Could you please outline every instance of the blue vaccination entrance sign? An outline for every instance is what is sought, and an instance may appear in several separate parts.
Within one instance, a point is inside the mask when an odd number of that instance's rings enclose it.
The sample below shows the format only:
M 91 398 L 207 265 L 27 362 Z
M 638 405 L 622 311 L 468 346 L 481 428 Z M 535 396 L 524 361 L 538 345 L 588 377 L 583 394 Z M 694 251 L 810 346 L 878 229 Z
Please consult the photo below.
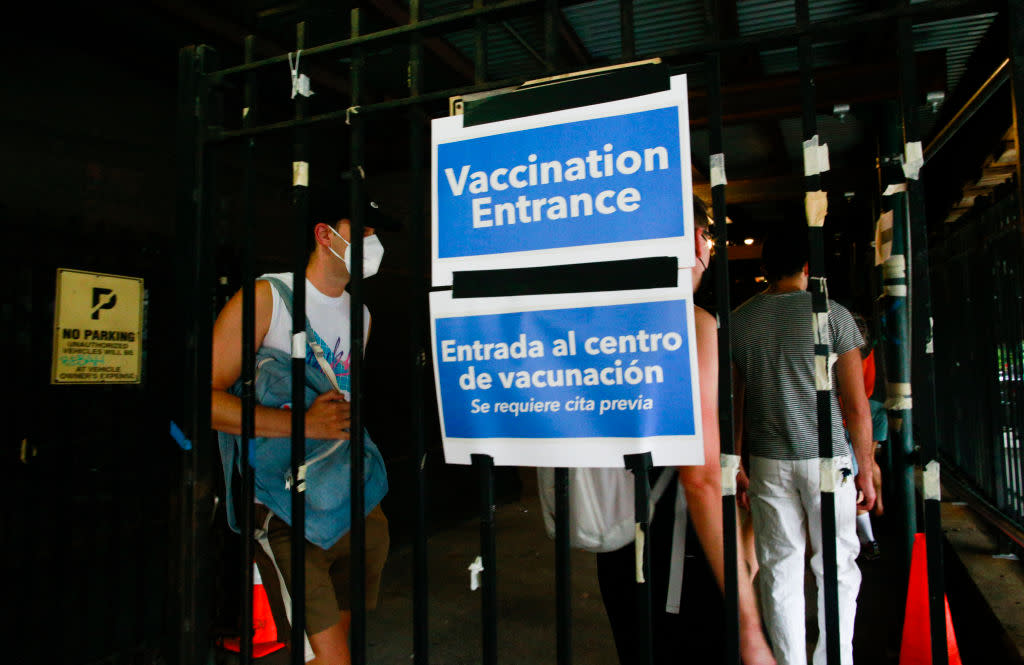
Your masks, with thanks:
M 650 451 L 656 465 L 701 463 L 703 459 L 693 329 L 692 292 L 686 270 L 685 284 L 675 288 L 605 293 L 567 294 L 487 299 L 453 299 L 447 291 L 430 294 L 436 387 L 439 400 L 446 459 L 450 463 L 469 463 L 471 453 L 489 454 L 501 465 L 622 467 L 624 453 Z
M 693 265 L 692 211 L 686 82 L 684 76 L 672 77 L 670 90 L 634 98 L 464 128 L 462 115 L 434 120 L 432 130 L 433 283 L 437 286 L 450 285 L 453 271 L 492 268 L 513 268 L 652 256 L 678 256 L 681 266 Z

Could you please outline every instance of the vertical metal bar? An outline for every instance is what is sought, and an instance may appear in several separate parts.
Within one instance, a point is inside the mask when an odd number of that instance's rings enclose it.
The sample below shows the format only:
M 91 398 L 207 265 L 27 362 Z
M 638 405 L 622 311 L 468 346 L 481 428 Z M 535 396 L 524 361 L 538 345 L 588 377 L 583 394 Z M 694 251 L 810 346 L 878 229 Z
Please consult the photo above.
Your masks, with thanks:
M 628 61 L 635 58 L 635 43 L 634 20 L 634 13 L 633 0 L 619 0 L 620 18 L 620 30 L 622 49 L 620 58 L 624 61 Z
M 242 397 L 241 445 L 242 507 L 241 531 L 242 549 L 242 596 L 240 660 L 242 665 L 250 665 L 252 661 L 253 633 L 253 593 L 254 473 L 249 461 L 250 442 L 254 434 L 255 324 L 255 292 L 252 238 L 252 186 L 255 140 L 249 137 L 244 146 L 244 158 L 242 196 L 242 339 L 241 359 Z M 254 119 L 254 73 L 246 74 L 242 115 L 242 125 L 246 128 L 252 127 Z M 246 63 L 252 62 L 254 57 L 254 37 L 250 35 L 245 38 L 244 57 Z
M 572 660 L 572 599 L 571 582 L 570 539 L 569 468 L 556 468 L 554 473 L 555 479 L 555 538 L 556 560 L 556 645 L 558 665 L 569 665 Z
M 291 533 L 291 599 L 292 603 L 291 658 L 293 665 L 304 665 L 305 601 L 305 487 L 300 474 L 300 467 L 304 463 L 305 447 L 305 343 L 297 350 L 293 341 L 291 376 L 292 383 L 291 436 L 291 470 L 292 474 L 291 501 L 292 518 Z M 305 276 L 308 259 L 306 248 L 310 214 L 308 184 L 309 149 L 308 128 L 300 126 L 295 131 L 293 151 L 293 204 L 295 215 L 295 226 L 293 232 L 293 306 L 292 329 L 293 340 L 304 340 L 306 326 L 306 283 Z M 308 102 L 305 96 L 299 94 L 294 97 L 296 119 L 303 119 L 308 114 Z M 306 22 L 299 22 L 296 27 L 296 48 L 298 53 L 305 48 L 306 34 Z
M 357 111 L 351 114 L 350 146 L 351 188 L 351 259 L 352 273 L 350 277 L 351 309 L 351 427 L 350 434 L 351 456 L 351 594 L 352 620 L 349 638 L 352 665 L 364 665 L 366 661 L 366 615 L 365 586 L 366 572 L 365 539 L 364 452 L 362 404 L 363 400 L 364 299 L 363 274 L 364 192 L 363 170 L 365 133 L 362 118 Z M 362 101 L 364 54 L 362 48 L 356 46 L 353 50 L 350 68 L 351 105 L 355 110 Z M 361 33 L 361 10 L 354 7 L 351 11 L 351 33 L 354 38 Z
M 424 194 L 424 129 L 425 119 L 421 108 L 415 105 L 410 111 L 410 157 L 411 177 L 410 244 L 412 248 L 412 280 L 414 303 L 410 313 L 410 347 L 413 372 L 410 394 L 413 435 L 416 506 L 415 510 L 413 619 L 414 623 L 414 665 L 429 665 L 429 616 L 427 527 L 427 507 L 426 446 L 424 434 L 423 380 L 426 367 L 426 353 L 423 345 L 426 316 L 424 308 L 427 296 L 425 247 L 429 246 L 425 225 Z M 409 79 L 410 96 L 415 97 L 421 95 L 424 60 L 421 36 L 417 33 L 410 38 Z M 421 0 L 410 0 L 410 24 L 416 24 L 421 18 Z
M 205 112 L 204 98 L 199 91 L 200 66 L 196 47 L 185 47 L 179 53 L 178 146 L 180 170 L 179 195 L 177 221 L 184 256 L 182 266 L 195 266 L 195 247 L 191 241 L 196 226 L 201 220 L 202 202 L 205 194 L 203 186 L 203 144 L 200 130 Z M 180 502 L 178 579 L 179 609 L 178 660 L 185 665 L 197 663 L 195 648 L 196 633 L 195 626 L 196 602 L 194 522 L 195 484 L 194 454 L 185 453 L 182 457 L 182 484 Z M 195 417 L 195 385 L 190 366 L 194 352 L 191 346 L 195 342 L 197 316 L 193 316 L 184 331 L 187 340 L 185 351 L 185 379 L 186 385 L 183 416 L 193 425 Z M 189 291 L 182 305 L 189 309 L 198 298 L 194 292 L 199 287 L 189 269 L 185 268 L 182 286 Z
M 635 58 L 635 43 L 634 20 L 634 13 L 633 0 L 619 0 L 620 20 L 620 31 L 622 48 L 621 53 L 621 60 L 628 61 Z
M 545 0 L 544 25 L 545 61 L 545 67 L 547 71 L 554 71 L 557 67 L 557 49 L 558 45 L 557 36 L 557 28 L 560 10 L 558 0 Z
M 481 519 L 480 546 L 483 569 L 482 574 L 482 602 L 481 606 L 483 665 L 497 665 L 497 631 L 496 542 L 494 477 L 494 468 L 493 457 L 474 453 L 471 457 L 473 464 L 478 470 L 480 482 L 480 501 Z
M 651 583 L 651 547 L 648 541 L 650 536 L 650 471 L 652 467 L 652 459 L 650 453 L 624 455 L 624 465 L 634 473 L 636 538 L 635 545 L 637 562 L 636 597 L 636 664 L 641 665 L 653 665 L 653 607 Z
M 834 491 L 823 491 L 821 493 L 821 518 L 826 656 L 829 665 L 840 665 L 840 633 L 835 501 Z M 798 45 L 801 85 L 803 139 L 817 145 L 816 102 L 811 35 L 802 34 Z M 808 218 L 808 229 L 810 249 L 810 286 L 813 316 L 827 315 L 829 308 L 826 283 L 823 227 L 812 224 L 812 220 Z M 820 458 L 831 459 L 833 455 L 831 404 L 831 390 L 817 390 L 817 413 Z M 809 0 L 796 0 L 797 26 L 806 27 L 809 22 Z M 809 196 L 822 190 L 821 177 L 817 172 L 808 175 L 805 169 L 805 190 Z M 824 356 L 827 362 L 831 349 L 828 337 L 815 341 L 815 356 Z
M 715 265 L 717 314 L 719 322 L 718 339 L 718 353 L 719 429 L 722 455 L 735 455 L 731 342 L 731 306 L 730 299 L 731 281 L 729 276 L 726 186 L 724 180 L 720 183 L 712 182 L 711 190 L 716 252 Z M 738 558 L 736 495 L 723 496 L 723 528 L 724 590 L 725 665 L 740 665 L 739 641 Z M 721 155 L 724 163 L 721 100 L 721 78 L 720 55 L 716 52 L 706 55 L 709 126 L 709 151 L 711 155 Z M 718 34 L 717 3 L 715 3 L 714 23 L 711 32 L 717 38 Z
M 917 420 L 925 475 L 925 517 L 932 658 L 933 665 L 947 665 L 948 659 L 945 613 L 943 559 L 943 535 L 941 527 L 941 509 L 937 486 L 934 495 L 929 491 L 929 474 L 938 475 L 938 437 L 940 433 L 936 423 L 935 377 L 932 331 L 932 309 L 929 264 L 928 232 L 923 187 L 920 177 L 907 178 L 907 197 L 909 210 L 912 257 L 908 294 L 911 306 L 912 334 L 913 391 L 920 416 Z M 900 96 L 905 145 L 921 147 L 917 116 L 917 83 L 911 18 L 903 17 L 898 20 L 899 40 Z M 914 151 L 907 150 L 908 158 Z
M 886 503 L 898 506 L 893 513 L 899 522 L 904 569 L 909 571 L 914 535 L 917 530 L 914 470 L 911 460 L 914 453 L 912 411 L 905 406 L 910 402 L 900 399 L 898 387 L 911 384 L 910 327 L 905 259 L 910 249 L 906 193 L 899 192 L 883 198 L 883 207 L 891 206 L 893 217 L 893 234 L 891 256 L 883 266 L 883 287 L 887 323 L 886 337 L 887 407 L 889 422 L 893 472 L 891 485 L 897 498 Z M 895 104 L 884 104 L 880 140 L 882 155 L 880 160 L 883 188 L 904 183 L 904 177 L 900 166 L 902 141 L 899 132 L 899 120 Z
M 555 480 L 555 535 L 556 591 L 556 662 L 560 665 L 570 665 L 572 661 L 572 599 L 570 541 L 569 468 L 558 468 L 554 470 Z M 544 20 L 545 60 L 546 69 L 550 72 L 557 68 L 557 26 L 560 11 L 558 0 L 546 0 Z
M 482 16 L 475 20 L 474 28 L 475 32 L 474 39 L 474 83 L 479 84 L 484 83 L 487 79 L 487 35 L 488 27 L 486 21 Z M 484 6 L 484 0 L 473 0 L 473 8 L 481 8 Z
M 996 373 L 1000 409 L 996 419 L 999 431 L 999 450 L 996 456 L 1003 461 L 1005 486 L 1003 501 L 999 505 L 1007 514 L 1019 519 L 1021 513 L 1024 483 L 1024 470 L 1019 442 L 1022 418 L 1019 400 L 1011 387 L 1021 382 L 1021 341 L 1023 337 L 1020 322 L 1020 243 L 1016 241 L 1018 229 L 1004 223 L 1000 211 L 992 210 L 997 216 L 992 225 L 993 246 L 996 256 L 992 263 L 995 283 L 991 299 L 997 309 L 992 320 L 999 322 L 995 347 L 1001 356 Z M 1015 201 L 1011 215 L 1019 210 Z M 997 242 L 1006 236 L 1011 242 Z M 1007 225 L 1011 230 L 1007 234 Z
M 1007 8 L 1009 32 L 1009 48 L 1011 71 L 1013 124 L 1017 153 L 1017 180 L 1018 226 L 1024 233 L 1024 0 L 1007 0 Z
M 179 580 L 180 608 L 179 661 L 187 665 L 203 663 L 208 646 L 205 633 L 210 609 L 207 601 L 209 568 L 203 556 L 207 551 L 206 526 L 213 499 L 207 479 L 210 470 L 204 466 L 211 447 L 209 387 L 211 375 L 211 341 L 213 318 L 213 253 L 210 222 L 211 205 L 207 190 L 212 188 L 212 171 L 206 143 L 207 126 L 216 118 L 215 96 L 204 73 L 217 67 L 215 54 L 208 46 L 182 49 L 179 58 L 180 91 L 178 137 L 183 167 L 178 211 L 181 234 L 187 247 L 183 262 L 184 267 L 185 311 L 191 315 L 185 331 L 185 427 L 194 447 L 183 455 L 181 505 Z

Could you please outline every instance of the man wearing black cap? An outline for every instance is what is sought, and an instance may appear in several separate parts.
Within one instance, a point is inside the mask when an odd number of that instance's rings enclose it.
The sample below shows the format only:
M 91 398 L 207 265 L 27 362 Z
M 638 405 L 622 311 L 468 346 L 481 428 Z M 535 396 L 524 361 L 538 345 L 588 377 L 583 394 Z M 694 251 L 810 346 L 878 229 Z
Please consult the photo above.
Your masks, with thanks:
M 316 355 L 307 343 L 307 364 L 334 373 L 330 383 L 336 387 L 319 395 L 305 411 L 305 435 L 308 439 L 347 441 L 350 424 L 350 295 L 345 291 L 351 276 L 351 231 L 344 185 L 333 190 L 311 190 L 312 249 L 306 269 L 306 311 L 311 339 L 321 350 Z M 317 545 L 310 541 L 310 526 L 307 522 L 305 605 L 307 662 L 336 665 L 350 663 L 347 641 L 350 618 L 348 585 L 350 549 L 348 532 L 335 541 L 335 535 Z M 242 293 L 238 293 L 224 306 L 213 328 L 212 428 L 231 435 L 241 433 L 241 401 L 232 389 L 241 374 Z M 285 491 L 257 477 L 256 524 L 266 532 L 255 555 L 277 619 L 283 611 L 290 616 L 291 543 L 289 525 L 268 508 L 272 500 L 260 501 L 262 487 Z M 291 308 L 272 281 L 277 280 L 290 290 L 294 284 L 292 272 L 261 276 L 255 284 L 255 347 L 262 352 L 268 349 L 290 356 L 292 352 Z M 366 604 L 369 609 L 376 605 L 382 570 L 389 546 L 388 524 L 379 504 L 374 507 L 368 494 L 367 508 L 373 507 L 366 518 Z M 291 433 L 291 410 L 259 404 L 255 406 L 255 437 L 289 437 Z M 384 252 L 374 228 L 380 222 L 388 223 L 371 202 L 364 234 L 363 277 L 375 275 Z M 370 316 L 364 306 L 364 338 L 369 334 Z M 375 446 L 367 439 L 368 454 L 380 455 Z M 278 620 L 278 637 L 288 634 Z

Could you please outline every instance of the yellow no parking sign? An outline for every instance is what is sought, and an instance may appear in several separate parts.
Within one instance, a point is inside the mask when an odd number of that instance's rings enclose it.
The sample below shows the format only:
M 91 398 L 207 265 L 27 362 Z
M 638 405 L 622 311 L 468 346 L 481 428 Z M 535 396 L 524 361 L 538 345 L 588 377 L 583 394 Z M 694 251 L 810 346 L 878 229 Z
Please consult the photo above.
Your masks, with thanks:
M 141 378 L 143 278 L 122 276 L 58 268 L 57 277 L 51 383 L 139 383 Z

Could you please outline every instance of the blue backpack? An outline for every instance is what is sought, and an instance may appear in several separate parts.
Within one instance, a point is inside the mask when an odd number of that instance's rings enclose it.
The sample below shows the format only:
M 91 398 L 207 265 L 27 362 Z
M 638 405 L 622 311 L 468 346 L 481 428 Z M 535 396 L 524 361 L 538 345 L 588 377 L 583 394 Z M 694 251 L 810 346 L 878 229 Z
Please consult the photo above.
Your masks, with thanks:
M 304 464 L 306 507 L 305 538 L 323 549 L 329 549 L 348 532 L 351 526 L 351 453 L 349 440 L 306 439 Z M 254 470 L 256 498 L 284 522 L 291 525 L 291 437 L 254 437 L 250 442 L 250 464 Z M 262 347 L 256 355 L 255 401 L 262 406 L 281 408 L 291 406 L 291 355 L 278 350 Z M 364 483 L 366 515 L 379 504 L 388 491 L 388 482 L 382 455 L 364 430 Z M 219 443 L 225 479 L 228 524 L 234 531 L 240 532 L 234 509 L 232 486 L 233 468 L 241 469 L 241 436 L 219 432 Z M 333 375 L 329 378 L 321 367 L 305 364 L 305 405 L 307 409 L 319 395 L 337 389 Z M 291 317 L 292 291 L 277 278 L 265 278 L 280 294 Z M 317 340 L 307 318 L 306 324 L 307 340 Z M 228 391 L 241 396 L 241 378 Z M 323 357 L 317 346 L 313 354 Z

